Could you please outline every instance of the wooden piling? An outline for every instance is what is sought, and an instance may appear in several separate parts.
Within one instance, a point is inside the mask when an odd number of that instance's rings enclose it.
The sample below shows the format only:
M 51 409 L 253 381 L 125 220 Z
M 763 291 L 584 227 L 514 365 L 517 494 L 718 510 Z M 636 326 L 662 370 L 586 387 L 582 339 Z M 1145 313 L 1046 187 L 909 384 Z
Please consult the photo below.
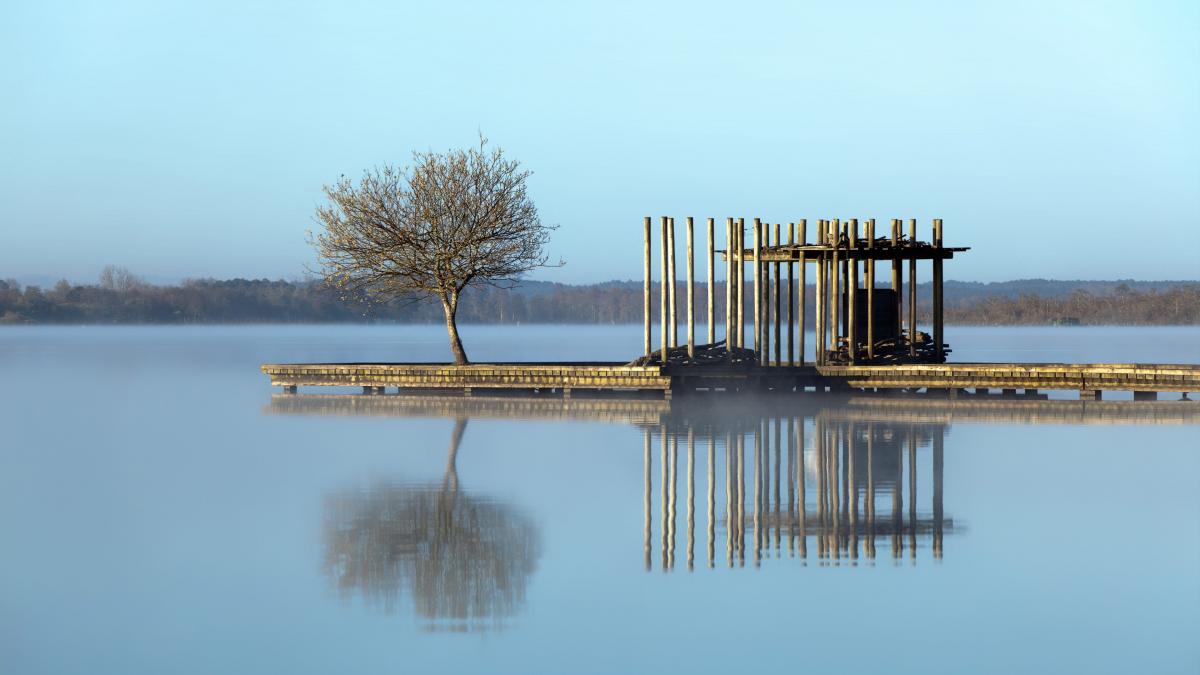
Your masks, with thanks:
M 873 258 L 867 260 L 866 283 L 867 309 L 866 313 L 867 325 L 867 353 L 868 359 L 873 361 L 875 354 L 874 300 L 875 292 L 875 262 Z M 866 224 L 867 230 L 867 249 L 873 253 L 875 239 L 875 219 L 869 219 Z
M 781 275 L 781 263 L 774 261 L 773 266 L 774 283 L 773 288 L 773 304 L 774 354 L 776 365 L 780 364 L 782 360 L 781 345 Z M 774 233 L 775 246 L 778 247 L 782 244 L 780 223 L 776 223 Z
M 848 352 L 849 362 L 855 365 L 858 361 L 859 333 L 860 327 L 857 320 L 857 307 L 859 279 L 859 261 L 847 255 L 849 274 L 847 281 L 847 300 L 846 317 Z M 859 223 L 857 219 L 850 219 L 849 226 L 848 247 L 852 250 L 859 248 Z
M 790 260 L 787 264 L 787 310 L 786 315 L 788 340 L 787 345 L 788 366 L 795 366 L 794 347 L 794 309 L 795 303 L 794 292 L 794 271 L 795 263 Z M 788 241 L 789 247 L 794 246 L 795 242 L 795 222 L 788 225 Z
M 725 305 L 725 337 L 727 356 L 732 357 L 732 350 L 736 345 L 734 338 L 734 297 L 733 292 L 734 284 L 733 265 L 734 251 L 733 228 L 733 218 L 726 218 L 726 237 L 725 274 L 726 278 L 725 287 L 726 294 Z
M 644 321 L 644 354 L 649 355 L 652 349 L 651 338 L 651 257 L 651 217 L 647 216 L 644 220 L 644 282 L 643 289 Z
M 838 250 L 841 245 L 841 233 L 844 229 L 839 219 L 834 219 L 832 237 L 834 245 L 833 260 L 830 265 L 833 269 L 829 272 L 833 274 L 832 303 L 830 309 L 833 316 L 829 332 L 829 351 L 836 352 L 841 345 L 841 269 L 838 257 Z
M 707 218 L 707 284 L 706 288 L 707 312 L 707 344 L 711 345 L 716 343 L 715 332 L 715 277 L 714 218 Z
M 660 272 L 661 276 L 660 287 L 660 328 L 661 358 L 663 365 L 667 363 L 669 354 L 668 309 L 667 274 L 668 270 L 667 255 L 667 243 L 668 239 L 667 232 L 668 220 L 666 216 L 661 216 L 660 255 Z
M 903 322 L 902 272 L 900 259 L 897 257 L 892 259 L 892 287 L 895 305 L 895 336 L 900 336 L 902 332 Z M 901 220 L 892 218 L 891 225 L 891 243 L 893 250 L 898 250 L 901 230 Z
M 692 217 L 686 217 L 686 262 L 687 268 L 686 273 L 687 289 L 686 294 L 687 316 L 687 347 L 689 359 L 694 358 L 695 354 L 695 327 L 694 296 L 694 223 Z
M 908 291 L 909 303 L 908 311 L 909 323 L 909 356 L 915 358 L 916 354 L 917 325 L 916 316 L 917 294 L 917 261 L 914 257 L 909 259 L 909 287 Z M 909 235 L 910 243 L 916 243 L 916 219 L 909 219 Z
M 943 303 L 943 261 L 940 256 L 943 245 L 943 225 L 941 219 L 933 219 L 933 245 L 938 251 L 939 257 L 935 257 L 933 261 L 933 337 L 935 349 L 935 359 L 940 363 L 944 358 Z
M 799 263 L 799 273 L 797 281 L 798 288 L 797 327 L 797 345 L 798 363 L 803 367 L 805 358 L 805 345 L 806 337 L 805 333 L 806 321 L 806 259 L 801 257 Z M 801 246 L 806 246 L 806 219 L 800 219 L 798 241 Z
M 762 288 L 761 277 L 761 222 L 759 218 L 755 218 L 753 224 L 753 286 L 754 302 L 753 306 L 754 316 L 753 328 L 754 332 L 753 345 L 758 357 L 759 365 L 764 365 L 764 356 L 762 348 L 762 311 L 761 292 Z
M 668 220 L 668 277 L 667 275 L 669 310 L 669 329 L 670 333 L 669 346 L 673 348 L 678 346 L 677 293 L 676 257 L 675 234 L 675 224 L 672 216 Z
M 827 264 L 825 251 L 822 251 L 816 263 L 815 272 L 816 272 L 815 285 L 814 309 L 815 331 L 814 358 L 816 365 L 824 365 L 825 339 L 825 327 L 827 310 L 826 305 L 826 298 L 825 281 Z M 819 219 L 817 225 L 817 245 L 823 245 L 826 240 L 827 230 L 827 222 L 823 219 Z
M 736 231 L 737 247 L 737 267 L 735 271 L 736 279 L 736 296 L 735 300 L 737 305 L 736 324 L 736 337 L 738 347 L 745 347 L 745 303 L 744 278 L 745 223 L 743 218 L 738 217 Z

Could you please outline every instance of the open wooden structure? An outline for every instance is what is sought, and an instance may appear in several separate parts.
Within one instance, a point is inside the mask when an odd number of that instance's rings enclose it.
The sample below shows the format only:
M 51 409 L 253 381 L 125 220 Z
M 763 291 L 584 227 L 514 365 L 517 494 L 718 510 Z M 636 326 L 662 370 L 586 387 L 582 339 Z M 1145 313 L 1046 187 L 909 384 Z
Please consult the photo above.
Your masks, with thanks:
M 864 364 L 943 363 L 948 351 L 943 332 L 943 262 L 968 249 L 943 246 L 943 220 L 933 219 L 931 241 L 918 241 L 916 220 L 910 218 L 906 235 L 901 219 L 892 219 L 889 235 L 877 236 L 875 220 L 817 220 L 811 243 L 807 220 L 773 225 L 754 218 L 748 236 L 745 218 L 725 219 L 725 250 L 714 249 L 714 218 L 707 218 L 707 344 L 698 345 L 695 338 L 694 219 L 686 218 L 686 349 L 679 339 L 674 217 L 660 217 L 658 236 L 654 236 L 652 218 L 644 217 L 644 363 L 751 363 L 763 366 L 805 366 L 808 267 L 811 263 L 815 288 L 815 365 Z M 917 330 L 917 262 L 929 261 L 933 289 L 931 335 Z M 659 239 L 660 342 L 656 349 L 652 342 L 653 239 Z M 720 252 L 725 264 L 725 302 L 723 339 L 718 343 L 715 310 L 716 254 Z M 878 262 L 890 267 L 890 284 L 877 278 Z M 752 340 L 746 341 L 746 327 L 751 328 Z M 746 286 L 747 266 L 751 283 Z

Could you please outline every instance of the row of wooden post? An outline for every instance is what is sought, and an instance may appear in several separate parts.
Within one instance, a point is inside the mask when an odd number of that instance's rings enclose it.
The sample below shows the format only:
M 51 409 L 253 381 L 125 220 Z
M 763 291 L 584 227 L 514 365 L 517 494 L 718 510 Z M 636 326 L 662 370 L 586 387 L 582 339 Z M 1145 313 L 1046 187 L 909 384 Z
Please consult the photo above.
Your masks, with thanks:
M 875 219 L 860 221 L 818 220 L 816 246 L 824 248 L 817 258 L 800 257 L 787 264 L 786 310 L 782 289 L 781 262 L 763 263 L 763 249 L 771 247 L 769 225 L 756 218 L 752 228 L 753 347 L 762 366 L 770 365 L 772 354 L 776 365 L 801 365 L 805 364 L 807 261 L 816 264 L 815 291 L 815 355 L 818 366 L 828 363 L 828 354 L 846 340 L 851 364 L 858 360 L 859 345 L 865 345 L 868 359 L 875 358 L 876 333 L 875 316 L 876 260 L 861 260 L 863 283 L 860 288 L 860 261 L 851 262 L 844 251 L 875 248 Z M 725 342 L 728 349 L 744 348 L 745 317 L 744 268 L 746 261 L 745 220 L 726 218 Z M 663 216 L 660 221 L 660 332 L 660 352 L 664 364 L 668 359 L 669 350 L 679 346 L 676 290 L 675 218 Z M 892 259 L 891 284 L 896 304 L 896 336 L 906 325 L 910 355 L 916 357 L 916 315 L 917 257 L 908 258 L 908 314 L 905 322 L 902 260 Z M 686 322 L 688 358 L 695 357 L 694 222 L 690 216 L 686 220 Z M 652 354 L 652 218 L 644 217 L 644 354 Z M 707 218 L 707 344 L 716 344 L 714 218 Z M 943 355 L 943 325 L 942 258 L 932 259 L 932 337 L 938 361 Z M 789 223 L 786 246 L 807 246 L 807 220 Z M 855 320 L 859 292 L 865 292 L 867 325 L 863 336 Z M 892 219 L 890 240 L 894 249 L 903 237 L 903 221 Z M 942 249 L 942 219 L 933 219 L 933 247 Z M 774 226 L 774 247 L 784 246 L 781 223 Z M 916 219 L 909 219 L 909 241 L 916 242 Z M 787 352 L 784 360 L 781 325 L 786 322 Z M 844 291 L 847 302 L 844 312 L 840 300 Z

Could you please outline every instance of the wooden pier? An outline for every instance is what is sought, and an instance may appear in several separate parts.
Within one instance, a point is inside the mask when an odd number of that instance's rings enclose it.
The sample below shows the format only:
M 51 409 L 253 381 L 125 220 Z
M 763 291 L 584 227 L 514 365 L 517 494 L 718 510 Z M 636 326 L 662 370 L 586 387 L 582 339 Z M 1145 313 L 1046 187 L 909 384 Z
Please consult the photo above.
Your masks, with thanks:
M 674 394 L 714 392 L 776 392 L 882 390 L 917 392 L 944 392 L 949 396 L 993 392 L 998 395 L 1031 396 L 1043 391 L 1077 391 L 1082 399 L 1100 399 L 1105 391 L 1133 392 L 1138 400 L 1154 400 L 1160 392 L 1200 392 L 1200 365 L 1127 364 L 1052 364 L 972 363 L 914 364 L 887 366 L 700 366 L 678 365 L 633 366 L 619 363 L 520 363 L 479 365 L 355 363 L 351 364 L 266 364 L 261 367 L 274 385 L 283 387 L 286 393 L 294 393 L 298 387 L 355 387 L 367 394 L 382 394 L 388 391 L 453 391 L 469 396 L 476 392 L 539 393 L 561 395 L 656 395 L 668 399 Z

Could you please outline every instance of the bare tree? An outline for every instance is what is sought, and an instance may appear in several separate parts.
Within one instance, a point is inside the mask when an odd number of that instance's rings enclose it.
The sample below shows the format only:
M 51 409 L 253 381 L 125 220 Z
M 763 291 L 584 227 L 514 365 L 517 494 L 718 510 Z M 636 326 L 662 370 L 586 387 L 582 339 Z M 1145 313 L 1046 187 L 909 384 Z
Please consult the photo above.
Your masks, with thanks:
M 435 297 L 441 302 L 456 364 L 468 363 L 455 320 L 460 296 L 467 287 L 477 284 L 512 286 L 522 273 L 547 264 L 543 248 L 554 226 L 543 225 L 526 190 L 526 178 L 531 174 L 497 148 L 489 150 L 482 135 L 478 147 L 444 153 L 414 153 L 413 167 L 402 169 L 386 165 L 367 171 L 356 184 L 345 177 L 323 189 L 330 203 L 317 209 L 316 218 L 325 230 L 313 238 L 326 282 L 342 290 L 378 299 Z

